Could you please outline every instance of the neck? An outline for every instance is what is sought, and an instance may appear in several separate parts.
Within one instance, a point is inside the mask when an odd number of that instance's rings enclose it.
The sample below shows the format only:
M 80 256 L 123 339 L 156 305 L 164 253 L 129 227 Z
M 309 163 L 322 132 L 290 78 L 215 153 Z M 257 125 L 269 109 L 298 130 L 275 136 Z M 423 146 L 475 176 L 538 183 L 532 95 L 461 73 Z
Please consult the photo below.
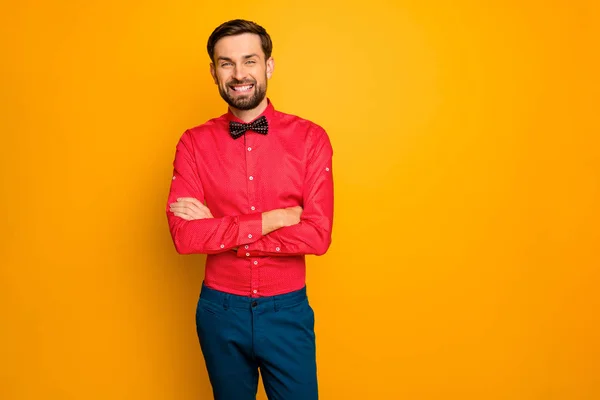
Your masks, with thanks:
M 268 103 L 267 97 L 266 96 L 259 105 L 253 109 L 249 110 L 241 110 L 231 107 L 229 108 L 234 116 L 247 123 L 253 120 L 261 114 L 262 114 L 267 107 Z

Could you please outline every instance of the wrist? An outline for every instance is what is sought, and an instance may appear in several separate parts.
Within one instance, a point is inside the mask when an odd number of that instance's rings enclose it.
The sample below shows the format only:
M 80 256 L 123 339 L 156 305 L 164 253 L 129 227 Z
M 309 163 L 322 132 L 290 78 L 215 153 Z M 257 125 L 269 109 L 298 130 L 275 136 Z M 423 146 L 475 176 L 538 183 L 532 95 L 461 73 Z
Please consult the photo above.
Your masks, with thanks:
M 278 209 L 273 211 L 276 213 L 277 229 L 283 228 L 283 227 L 287 226 L 287 213 L 285 209 Z
M 285 210 L 279 209 L 268 211 L 262 213 L 262 226 L 263 236 L 271 232 L 281 228 L 285 226 Z

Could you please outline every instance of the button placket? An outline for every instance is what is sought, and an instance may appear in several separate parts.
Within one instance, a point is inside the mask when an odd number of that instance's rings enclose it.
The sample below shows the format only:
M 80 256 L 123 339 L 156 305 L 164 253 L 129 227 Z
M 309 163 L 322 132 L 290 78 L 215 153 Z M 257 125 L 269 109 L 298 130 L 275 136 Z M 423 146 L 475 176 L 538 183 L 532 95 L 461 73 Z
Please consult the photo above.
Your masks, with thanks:
M 254 135 L 245 135 L 245 150 L 246 172 L 247 186 L 248 202 L 253 212 L 255 209 L 254 201 L 255 195 L 255 175 L 256 171 L 254 169 L 255 164 L 254 151 L 253 153 L 254 145 L 253 141 L 254 139 Z
M 257 164 L 256 143 L 253 141 L 261 139 L 257 135 L 251 134 L 246 136 L 245 149 L 246 171 L 246 175 L 248 191 L 248 203 L 249 211 L 253 212 L 257 212 L 257 206 L 255 194 L 256 194 L 256 187 L 257 181 L 261 178 L 256 174 L 260 172 L 255 169 Z
M 251 280 L 252 293 L 258 297 L 259 291 L 259 280 L 260 282 L 259 275 L 259 271 L 258 267 L 260 262 L 256 259 L 252 260 L 248 260 L 251 261 L 250 266 L 252 273 L 252 282 Z
M 247 193 L 248 203 L 251 211 L 256 211 L 255 198 L 256 171 L 253 169 L 256 167 L 254 145 L 253 141 L 255 135 L 249 134 L 251 135 L 245 135 L 245 149 L 244 149 L 246 165 Z M 251 293 L 253 297 L 258 297 L 258 278 L 257 271 L 254 267 L 259 263 L 251 257 L 251 253 L 248 251 L 249 246 L 245 244 L 244 249 L 246 250 L 245 255 L 248 259 L 250 270 L 250 275 Z M 254 234 L 247 232 L 247 238 L 252 239 Z
M 254 259 L 255 260 L 249 259 L 251 274 L 251 288 L 253 296 L 258 294 L 258 271 L 256 268 L 258 264 L 258 260 Z

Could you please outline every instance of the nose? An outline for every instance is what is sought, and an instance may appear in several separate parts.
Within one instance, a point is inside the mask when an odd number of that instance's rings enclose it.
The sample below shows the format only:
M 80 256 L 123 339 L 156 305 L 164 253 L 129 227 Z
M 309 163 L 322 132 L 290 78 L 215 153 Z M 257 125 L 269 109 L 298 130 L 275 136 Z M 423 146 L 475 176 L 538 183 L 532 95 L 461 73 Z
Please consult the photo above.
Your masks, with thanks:
M 245 78 L 247 74 L 246 71 L 242 63 L 242 65 L 238 65 L 235 67 L 233 75 L 236 80 L 241 81 Z

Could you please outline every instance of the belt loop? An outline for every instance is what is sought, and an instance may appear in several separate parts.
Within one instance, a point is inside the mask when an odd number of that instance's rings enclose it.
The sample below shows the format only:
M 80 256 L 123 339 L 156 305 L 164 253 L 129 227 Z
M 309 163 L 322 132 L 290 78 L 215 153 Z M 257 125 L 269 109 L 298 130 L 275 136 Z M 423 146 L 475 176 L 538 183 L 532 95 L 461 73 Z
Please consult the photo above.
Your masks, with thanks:
M 226 293 L 223 297 L 223 306 L 226 311 L 229 307 L 229 299 L 230 295 Z

